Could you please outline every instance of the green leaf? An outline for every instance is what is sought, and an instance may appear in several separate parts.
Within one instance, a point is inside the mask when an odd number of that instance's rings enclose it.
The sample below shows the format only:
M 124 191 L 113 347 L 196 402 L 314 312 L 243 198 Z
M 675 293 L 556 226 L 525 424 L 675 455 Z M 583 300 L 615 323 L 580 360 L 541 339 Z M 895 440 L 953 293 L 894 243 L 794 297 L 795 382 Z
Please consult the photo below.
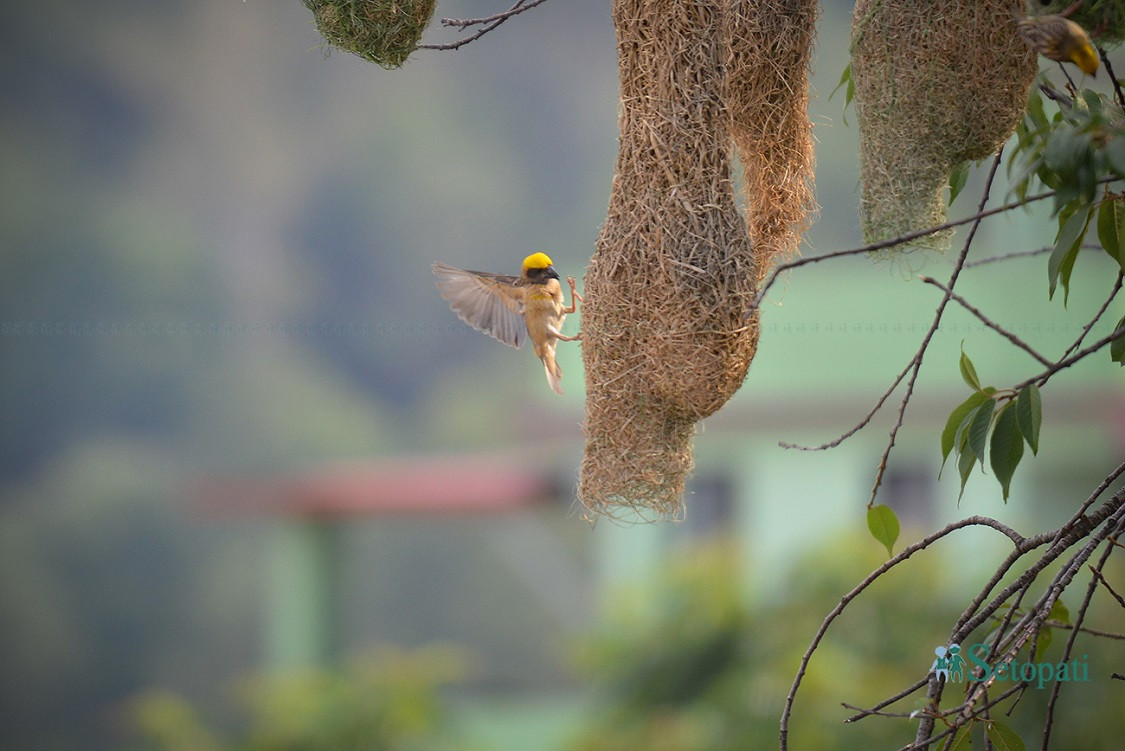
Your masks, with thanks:
M 1103 148 L 1103 152 L 1113 170 L 1120 177 L 1125 177 L 1125 138 L 1120 134 L 1110 138 Z
M 1014 402 L 1010 402 L 1000 410 L 996 419 L 990 443 L 990 463 L 994 474 L 1002 487 L 1004 502 L 1009 498 L 1010 483 L 1015 470 L 1022 458 L 1024 441 L 1018 420 Z
M 963 495 L 967 480 L 976 462 L 976 458 L 972 451 L 963 444 L 959 446 L 958 467 L 961 483 L 958 499 L 958 504 Z
M 961 354 L 959 363 L 961 375 L 968 386 L 977 391 L 981 391 L 981 387 L 980 382 L 974 367 L 971 361 L 964 351 L 962 342 Z
M 844 69 L 842 73 L 838 84 L 833 90 L 829 96 L 829 101 L 841 87 L 845 87 L 845 98 L 843 107 L 844 113 L 844 124 L 847 125 L 846 113 L 847 109 L 851 104 L 854 98 L 855 88 L 851 73 L 851 66 L 849 62 Z
M 1125 366 L 1125 334 L 1111 341 L 1110 350 L 1111 360 Z M 1116 323 L 1114 334 L 1125 327 L 1125 316 Z
M 829 100 L 831 100 L 839 90 L 841 88 L 851 81 L 851 66 L 849 62 L 844 68 L 840 77 L 838 84 L 829 95 Z
M 985 453 L 988 431 L 992 421 L 993 412 L 996 404 L 995 400 L 989 399 L 973 412 L 965 434 L 966 446 L 983 465 L 985 461 Z
M 1068 297 L 1070 276 L 1092 213 L 1092 206 L 1073 212 L 1063 223 L 1060 213 L 1060 228 L 1056 238 L 1055 247 L 1048 261 L 1049 289 L 1049 297 L 1053 298 L 1057 283 L 1061 277 L 1064 290 L 1064 307 Z
M 949 751 L 972 751 L 972 724 L 964 724 L 954 734 Z
M 1006 725 L 998 721 L 993 720 L 986 723 L 985 726 L 987 736 L 997 751 L 1026 751 L 1025 745 L 1020 737 Z
M 1069 611 L 1061 599 L 1056 599 L 1048 615 L 1048 619 L 1066 624 L 1070 624 Z
M 1037 454 L 1039 442 L 1040 429 L 1042 420 L 1042 410 L 1040 393 L 1038 387 L 1033 383 L 1021 389 L 1016 400 L 1016 413 L 1021 433 L 1034 454 Z
M 886 546 L 889 556 L 893 555 L 893 546 L 900 533 L 900 525 L 896 515 L 888 506 L 880 504 L 868 508 L 867 515 L 867 525 L 874 538 Z
M 1037 87 L 1033 87 L 1028 98 L 1027 109 L 1027 113 L 1030 119 L 1036 128 L 1043 128 L 1049 125 L 1049 121 L 1044 110 L 1043 99 Z
M 943 430 L 941 437 L 942 465 L 943 468 L 949 454 L 954 447 L 958 429 L 969 413 L 981 405 L 988 396 L 980 391 L 975 391 L 963 402 L 952 411 Z
M 966 185 L 970 170 L 970 164 L 969 160 L 965 160 L 954 166 L 951 172 L 949 184 L 949 206 L 953 203 L 959 194 Z
M 1108 254 L 1125 269 L 1121 254 L 1121 231 L 1122 222 L 1125 217 L 1125 206 L 1119 198 L 1105 198 L 1099 208 L 1097 218 L 1097 232 L 1099 241 Z

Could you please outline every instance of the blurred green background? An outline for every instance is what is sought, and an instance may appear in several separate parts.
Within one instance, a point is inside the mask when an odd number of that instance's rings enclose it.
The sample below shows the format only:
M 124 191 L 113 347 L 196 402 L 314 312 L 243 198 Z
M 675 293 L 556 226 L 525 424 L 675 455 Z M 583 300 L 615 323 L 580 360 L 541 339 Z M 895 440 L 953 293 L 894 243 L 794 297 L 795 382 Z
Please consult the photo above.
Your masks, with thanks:
M 513 273 L 527 252 L 545 250 L 562 273 L 581 277 L 605 211 L 616 146 L 616 57 L 608 2 L 546 3 L 459 52 L 420 52 L 392 73 L 345 54 L 327 56 L 301 2 L 46 0 L 0 6 L 0 192 L 0 389 L 0 745 L 9 749 L 220 748 L 724 749 L 769 747 L 801 652 L 838 598 L 882 560 L 862 516 L 890 415 L 831 453 L 785 452 L 777 441 L 825 442 L 856 423 L 914 352 L 939 298 L 911 272 L 943 273 L 949 259 L 913 257 L 894 265 L 854 259 L 802 268 L 774 289 L 764 311 L 761 347 L 742 392 L 702 430 L 683 523 L 633 527 L 580 521 L 572 491 L 581 450 L 582 382 L 578 347 L 559 348 L 567 396 L 555 398 L 530 354 L 506 349 L 459 323 L 433 288 L 430 262 Z M 913 540 L 943 521 L 974 513 L 996 515 L 1029 534 L 1062 521 L 1125 449 L 1125 393 L 1107 356 L 1084 362 L 1045 389 L 1042 452 L 1019 469 L 1006 507 L 992 477 L 975 476 L 958 508 L 956 476 L 937 478 L 939 426 L 964 395 L 956 364 L 962 341 L 985 381 L 1002 387 L 1038 369 L 961 311 L 951 311 L 931 349 L 883 491 Z M 889 578 L 830 634 L 799 697 L 792 738 L 799 748 L 893 748 L 912 737 L 911 721 L 873 718 L 848 726 L 840 702 L 871 704 L 915 680 L 1005 546 L 988 534 L 969 532 Z M 531 509 L 494 515 L 357 515 L 312 521 L 257 509 L 217 508 L 198 489 L 214 477 L 289 478 L 401 456 L 425 457 L 435 465 L 480 457 L 534 470 L 555 490 Z M 830 93 L 846 63 L 850 3 L 825 3 L 813 83 L 819 213 L 804 253 L 858 246 L 857 134 Z M 963 277 L 959 290 L 1039 348 L 1058 353 L 1102 302 L 1113 281 L 1111 262 L 1100 254 L 1077 265 L 1068 309 L 1047 300 L 1043 258 L 984 266 Z M 1090 644 L 1091 684 L 1072 686 L 1059 711 L 1084 733 L 1066 748 L 1102 748 L 1125 731 L 1107 677 L 1121 653 Z M 975 246 L 986 255 L 1050 244 L 1054 226 L 1042 209 L 986 223 Z M 319 532 L 329 533 L 331 570 L 302 589 L 287 577 Z M 281 621 L 298 600 L 314 611 L 319 596 L 331 604 L 330 639 L 301 631 L 324 625 L 312 611 L 292 634 Z M 467 17 L 502 9 L 451 0 L 435 16 Z M 952 214 L 969 214 L 982 182 L 975 173 Z M 1123 311 L 1116 307 L 1090 336 L 1103 336 Z M 1095 625 L 1113 627 L 1110 610 L 1091 614 Z M 454 38 L 434 25 L 429 41 Z

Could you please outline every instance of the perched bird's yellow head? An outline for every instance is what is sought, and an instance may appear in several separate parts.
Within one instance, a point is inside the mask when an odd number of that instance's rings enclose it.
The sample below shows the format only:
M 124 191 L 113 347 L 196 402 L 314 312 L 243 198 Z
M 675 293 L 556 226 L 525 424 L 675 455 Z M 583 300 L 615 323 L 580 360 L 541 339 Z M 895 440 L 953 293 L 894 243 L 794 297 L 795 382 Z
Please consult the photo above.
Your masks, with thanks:
M 545 269 L 552 266 L 552 260 L 545 254 L 541 252 L 536 252 L 526 257 L 523 262 L 522 269 L 525 272 L 534 269 Z
M 1088 40 L 1083 41 L 1079 41 L 1077 45 L 1070 50 L 1067 58 L 1085 73 L 1089 75 L 1095 75 L 1099 65 L 1099 61 L 1098 56 L 1093 46 Z
M 1056 62 L 1071 62 L 1088 75 L 1095 75 L 1099 64 L 1098 54 L 1085 30 L 1081 26 L 1060 14 L 1026 17 L 1018 19 L 1018 30 L 1024 41 L 1038 53 Z

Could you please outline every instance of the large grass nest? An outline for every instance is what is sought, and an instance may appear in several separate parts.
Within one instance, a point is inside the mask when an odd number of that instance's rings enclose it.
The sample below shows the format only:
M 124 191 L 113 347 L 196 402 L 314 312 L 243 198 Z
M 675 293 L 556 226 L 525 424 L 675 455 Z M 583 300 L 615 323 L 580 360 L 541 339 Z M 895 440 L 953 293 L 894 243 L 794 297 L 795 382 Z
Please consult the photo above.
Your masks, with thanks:
M 1022 113 L 1037 70 L 1036 54 L 1021 41 L 1014 14 L 1023 12 L 1022 0 L 858 0 L 854 11 L 851 68 L 860 138 L 862 195 L 861 222 L 866 242 L 878 242 L 946 222 L 945 191 L 953 167 L 964 161 L 981 159 L 994 153 L 1012 133 Z M 949 233 L 939 233 L 913 242 L 917 246 L 943 250 L 948 247 Z
M 1086 0 L 1067 16 L 1086 29 L 1096 43 L 1101 45 L 1116 44 L 1125 39 L 1125 0 Z M 1059 13 L 1073 6 L 1073 0 L 1029 0 L 1027 7 L 1029 15 L 1043 15 Z
M 730 0 L 725 15 L 726 52 L 724 96 L 730 117 L 730 130 L 742 167 L 747 206 L 747 224 L 759 263 L 758 274 L 765 275 L 773 262 L 795 255 L 815 206 L 812 187 L 814 151 L 809 114 L 809 72 L 819 0 Z
M 722 2 L 652 3 L 645 0 L 615 0 L 613 12 L 618 44 L 621 100 L 620 142 L 607 217 L 585 278 L 586 303 L 583 310 L 583 352 L 587 389 L 584 454 L 578 493 L 589 514 L 617 516 L 634 509 L 645 518 L 677 515 L 692 462 L 691 439 L 696 422 L 721 407 L 743 382 L 758 340 L 757 318 L 743 319 L 754 296 L 760 265 L 735 202 L 730 173 L 728 112 L 722 97 L 725 50 L 722 40 Z
M 302 0 L 312 12 L 318 29 L 326 41 L 333 46 L 389 69 L 399 68 L 416 48 L 431 19 L 437 0 Z

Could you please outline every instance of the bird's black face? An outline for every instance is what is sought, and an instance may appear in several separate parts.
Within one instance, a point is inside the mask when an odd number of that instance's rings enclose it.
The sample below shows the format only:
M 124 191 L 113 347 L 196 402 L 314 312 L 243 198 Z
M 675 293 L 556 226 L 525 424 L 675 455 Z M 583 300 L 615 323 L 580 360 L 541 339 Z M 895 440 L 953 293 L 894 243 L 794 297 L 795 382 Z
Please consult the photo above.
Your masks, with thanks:
M 548 266 L 544 268 L 533 268 L 527 270 L 527 276 L 530 281 L 541 284 L 545 283 L 550 279 L 558 279 L 560 278 L 553 266 Z

